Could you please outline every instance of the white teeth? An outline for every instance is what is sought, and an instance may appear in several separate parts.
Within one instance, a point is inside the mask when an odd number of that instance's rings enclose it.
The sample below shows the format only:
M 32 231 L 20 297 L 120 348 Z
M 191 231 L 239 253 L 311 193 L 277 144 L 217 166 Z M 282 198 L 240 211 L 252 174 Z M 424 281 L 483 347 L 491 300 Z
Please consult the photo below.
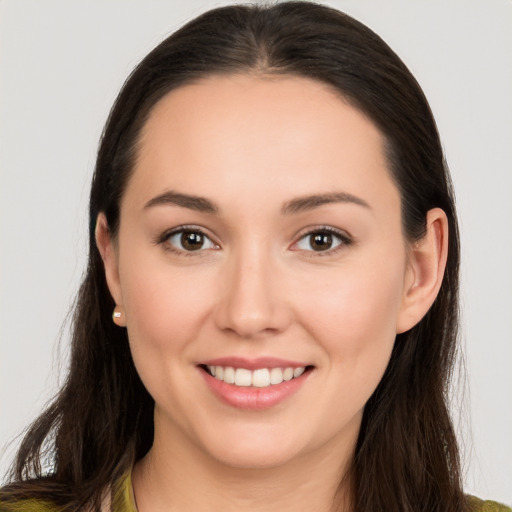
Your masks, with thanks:
M 269 386 L 271 382 L 270 379 L 270 373 L 268 369 L 257 369 L 252 374 L 252 385 L 256 387 L 265 387 Z
M 218 380 L 241 387 L 249 387 L 251 386 L 261 388 L 270 386 L 280 384 L 284 381 L 289 381 L 294 378 L 300 377 L 305 371 L 305 367 L 298 367 L 274 368 L 270 369 L 266 368 L 257 369 L 253 371 L 243 368 L 239 368 L 216 366 L 207 366 L 209 372 Z
M 238 386 L 241 386 L 246 387 L 251 386 L 252 382 L 252 378 L 251 371 L 246 369 L 241 368 L 237 368 L 235 372 L 235 379 L 234 383 Z
M 224 375 L 222 380 L 227 383 L 230 384 L 234 384 L 235 382 L 235 372 L 234 368 L 230 367 L 226 367 L 224 370 Z
M 288 381 L 292 379 L 294 375 L 294 369 L 290 367 L 287 367 L 283 372 L 283 379 L 284 381 Z
M 274 385 L 283 382 L 283 372 L 281 368 L 274 368 L 270 370 L 270 383 Z
M 294 378 L 298 377 L 304 373 L 305 369 L 304 367 L 294 368 L 293 374 Z

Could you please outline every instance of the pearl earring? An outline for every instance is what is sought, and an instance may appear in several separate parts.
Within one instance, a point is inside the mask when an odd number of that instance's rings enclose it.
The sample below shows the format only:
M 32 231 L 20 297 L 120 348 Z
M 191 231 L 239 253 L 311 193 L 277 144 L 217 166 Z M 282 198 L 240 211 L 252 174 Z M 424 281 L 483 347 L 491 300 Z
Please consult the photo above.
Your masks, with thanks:
M 116 306 L 112 314 L 112 318 L 113 322 L 117 325 L 119 325 L 119 320 L 121 319 L 122 315 L 122 313 L 118 307 L 119 306 Z

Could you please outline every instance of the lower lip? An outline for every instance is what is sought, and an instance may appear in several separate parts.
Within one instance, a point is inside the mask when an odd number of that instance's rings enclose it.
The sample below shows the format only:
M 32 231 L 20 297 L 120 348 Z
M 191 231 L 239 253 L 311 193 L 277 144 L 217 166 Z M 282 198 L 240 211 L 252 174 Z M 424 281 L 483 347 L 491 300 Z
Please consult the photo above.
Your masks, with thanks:
M 251 386 L 245 387 L 229 384 L 217 379 L 201 368 L 198 368 L 210 389 L 220 400 L 229 405 L 236 408 L 250 410 L 263 410 L 271 408 L 279 404 L 297 392 L 307 379 L 311 371 L 307 371 L 300 376 L 278 384 L 260 388 Z

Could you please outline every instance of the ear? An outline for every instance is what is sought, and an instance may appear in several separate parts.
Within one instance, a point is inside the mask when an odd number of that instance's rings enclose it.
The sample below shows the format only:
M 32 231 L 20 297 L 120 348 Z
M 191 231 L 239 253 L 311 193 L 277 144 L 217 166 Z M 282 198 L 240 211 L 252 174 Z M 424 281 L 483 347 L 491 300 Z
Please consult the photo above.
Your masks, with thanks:
M 401 307 L 397 322 L 397 334 L 407 331 L 416 325 L 426 314 L 436 298 L 442 283 L 448 254 L 448 222 L 445 212 L 439 208 L 434 208 L 427 213 L 426 222 L 426 233 L 421 239 L 415 242 L 409 250 L 407 267 Z
M 119 276 L 118 265 L 118 259 L 117 250 L 109 228 L 105 214 L 101 211 L 97 218 L 95 232 L 96 243 L 104 264 L 105 274 L 107 283 L 110 293 L 116 304 L 116 310 L 123 311 L 123 306 L 122 295 Z M 115 318 L 116 325 L 124 326 L 125 315 L 121 314 L 119 318 Z

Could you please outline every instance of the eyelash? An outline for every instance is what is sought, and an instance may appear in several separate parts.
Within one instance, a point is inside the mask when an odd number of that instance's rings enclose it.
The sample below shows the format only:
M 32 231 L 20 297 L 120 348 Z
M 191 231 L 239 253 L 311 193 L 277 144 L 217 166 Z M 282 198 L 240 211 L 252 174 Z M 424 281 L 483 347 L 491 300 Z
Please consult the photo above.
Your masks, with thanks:
M 306 257 L 325 257 L 333 255 L 353 244 L 353 239 L 346 233 L 337 229 L 327 226 L 316 226 L 318 227 L 309 228 L 299 236 L 298 240 L 293 245 L 295 246 L 308 237 L 319 234 L 327 234 L 337 239 L 339 243 L 333 248 L 328 249 L 324 251 L 304 250 L 303 252 Z M 293 249 L 297 251 L 301 249 Z
M 165 250 L 184 257 L 200 256 L 204 255 L 204 249 L 193 250 L 189 251 L 177 248 L 169 242 L 171 237 L 188 232 L 200 235 L 211 242 L 214 246 L 219 247 L 205 232 L 203 229 L 196 226 L 188 226 L 180 226 L 164 232 L 156 239 L 156 243 L 164 246 Z
M 317 257 L 330 256 L 353 244 L 352 238 L 347 234 L 329 226 L 317 226 L 319 227 L 309 228 L 305 233 L 304 231 L 292 245 L 292 248 L 308 237 L 319 234 L 327 234 L 337 239 L 339 243 L 333 248 L 328 249 L 324 251 L 306 250 L 301 251 L 308 257 Z M 195 256 L 203 256 L 205 250 L 212 250 L 212 248 L 207 249 L 187 250 L 177 248 L 168 241 L 171 237 L 188 232 L 200 235 L 211 242 L 210 243 L 216 246 L 215 251 L 219 247 L 203 229 L 196 226 L 185 226 L 187 225 L 174 228 L 163 233 L 155 240 L 156 243 L 164 246 L 165 250 L 169 251 L 180 256 L 188 257 Z M 295 251 L 299 251 L 302 249 L 291 249 Z

